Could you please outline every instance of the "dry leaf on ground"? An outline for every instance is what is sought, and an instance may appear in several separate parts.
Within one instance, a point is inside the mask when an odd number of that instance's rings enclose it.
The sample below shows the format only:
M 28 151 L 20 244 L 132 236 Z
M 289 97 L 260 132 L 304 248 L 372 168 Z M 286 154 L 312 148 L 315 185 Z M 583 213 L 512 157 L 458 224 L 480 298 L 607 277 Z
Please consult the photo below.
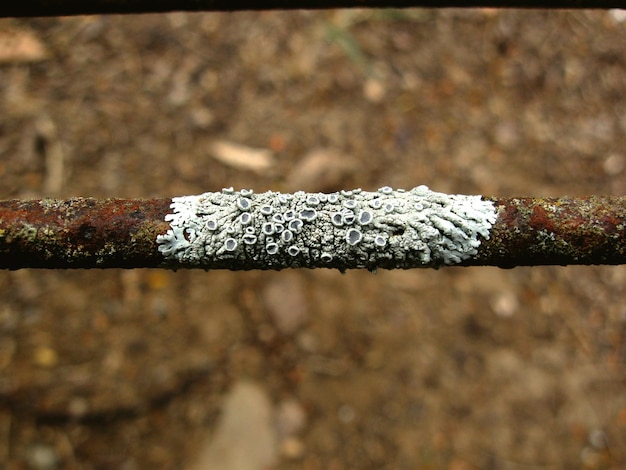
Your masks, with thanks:
M 0 31 L 0 63 L 22 63 L 35 62 L 43 60 L 47 57 L 47 52 L 42 42 L 31 32 L 27 30 L 8 30 Z
M 231 142 L 218 140 L 211 145 L 209 150 L 212 157 L 221 162 L 234 168 L 253 171 L 260 174 L 265 172 L 273 166 L 274 162 L 274 157 L 271 151 L 266 149 L 254 148 Z
M 342 154 L 332 149 L 317 149 L 311 151 L 302 158 L 289 174 L 287 178 L 287 187 L 291 190 L 302 190 L 311 192 L 322 191 L 335 191 L 341 188 L 345 178 L 354 172 L 357 167 L 355 160 L 351 157 Z

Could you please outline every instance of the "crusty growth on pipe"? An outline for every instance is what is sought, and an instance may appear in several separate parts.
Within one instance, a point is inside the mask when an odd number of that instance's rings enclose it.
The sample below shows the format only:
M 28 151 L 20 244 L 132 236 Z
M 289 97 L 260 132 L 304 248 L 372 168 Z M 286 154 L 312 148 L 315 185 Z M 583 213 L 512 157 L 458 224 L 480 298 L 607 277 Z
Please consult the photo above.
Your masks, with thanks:
M 406 191 L 384 187 L 375 192 L 366 192 L 359 189 L 329 194 L 297 192 L 293 194 L 270 192 L 255 194 L 250 190 L 225 189 L 221 192 L 175 198 L 172 205 L 173 212 L 165 218 L 172 224 L 166 235 L 158 237 L 159 249 L 169 261 L 181 265 L 244 269 L 304 267 L 312 268 L 329 267 L 343 270 L 353 268 L 401 268 L 434 267 L 456 264 L 475 255 L 482 239 L 487 239 L 496 215 L 493 203 L 476 196 L 449 195 L 431 191 L 425 185 Z
M 583 198 L 490 198 L 438 193 L 421 186 L 407 191 L 385 187 L 373 192 L 353 190 L 327 194 L 298 192 L 290 194 L 227 189 L 217 192 L 166 199 L 103 199 L 76 198 L 67 200 L 0 201 L 0 268 L 132 268 L 149 267 L 247 270 L 252 269 L 319 268 L 352 269 L 435 268 L 452 265 L 468 266 L 487 265 L 506 267 L 553 264 L 626 264 L 626 198 L 594 196 Z

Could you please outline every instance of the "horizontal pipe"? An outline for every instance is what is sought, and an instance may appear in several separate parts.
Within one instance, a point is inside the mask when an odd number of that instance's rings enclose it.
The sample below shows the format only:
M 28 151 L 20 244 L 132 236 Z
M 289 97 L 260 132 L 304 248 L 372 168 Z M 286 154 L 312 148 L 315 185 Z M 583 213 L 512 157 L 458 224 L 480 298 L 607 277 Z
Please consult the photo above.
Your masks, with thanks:
M 24 0 L 16 2 L 6 1 L 0 2 L 0 17 L 66 16 L 71 15 L 153 13 L 180 11 L 213 11 L 319 9 L 344 8 L 396 8 L 419 7 L 439 8 L 456 7 L 536 8 L 545 9 L 606 9 L 624 7 L 623 0 L 255 0 L 86 0 Z
M 384 188 L 374 193 L 355 191 L 336 193 L 336 197 L 298 192 L 286 197 L 277 193 L 225 192 L 171 199 L 101 199 L 84 198 L 0 201 L 0 269 L 39 268 L 125 268 L 280 269 L 292 267 L 352 269 L 438 267 L 449 265 L 474 266 L 498 266 L 626 264 L 626 197 L 594 196 L 579 198 L 486 198 L 478 196 L 449 196 L 420 187 L 405 193 Z
M 171 199 L 108 199 L 75 198 L 66 200 L 45 199 L 37 200 L 14 200 L 0 201 L 0 269 L 38 268 L 123 268 L 158 267 L 164 260 L 157 249 L 156 239 L 158 234 L 166 232 L 169 227 L 164 218 L 169 209 Z

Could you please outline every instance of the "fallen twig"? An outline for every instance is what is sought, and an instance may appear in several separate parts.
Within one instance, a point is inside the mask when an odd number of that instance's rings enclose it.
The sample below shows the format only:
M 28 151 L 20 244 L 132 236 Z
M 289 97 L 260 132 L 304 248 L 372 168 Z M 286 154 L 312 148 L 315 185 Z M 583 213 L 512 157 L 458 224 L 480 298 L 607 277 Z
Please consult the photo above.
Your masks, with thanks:
M 0 269 L 37 268 L 139 268 L 144 267 L 226 269 L 281 269 L 290 267 L 351 269 L 358 268 L 377 269 L 485 265 L 508 267 L 527 265 L 626 264 L 626 198 L 602 196 L 579 198 L 490 198 L 439 194 L 422 186 L 409 191 L 395 191 L 385 187 L 373 193 L 357 190 L 328 194 L 299 192 L 287 195 L 273 192 L 257 194 L 229 189 L 215 193 L 171 199 L 95 199 L 85 198 L 0 201 Z

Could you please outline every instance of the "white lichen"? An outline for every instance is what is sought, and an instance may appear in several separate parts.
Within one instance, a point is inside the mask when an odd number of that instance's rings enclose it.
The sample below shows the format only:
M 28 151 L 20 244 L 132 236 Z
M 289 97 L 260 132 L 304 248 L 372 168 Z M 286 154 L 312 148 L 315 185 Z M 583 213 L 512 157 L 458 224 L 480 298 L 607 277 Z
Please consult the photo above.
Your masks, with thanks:
M 215 193 L 173 198 L 171 206 L 173 212 L 165 217 L 172 227 L 166 234 L 157 236 L 158 248 L 167 263 L 176 266 L 240 269 L 279 269 L 289 267 L 333 267 L 344 269 L 365 267 L 373 270 L 378 267 L 393 268 L 434 267 L 456 264 L 476 255 L 482 239 L 488 239 L 490 230 L 497 217 L 493 203 L 479 196 L 451 195 L 434 192 L 423 185 L 408 191 L 384 187 L 375 192 L 366 192 L 359 189 L 328 194 L 297 192 L 293 194 L 270 192 L 254 194 L 252 190 L 235 191 L 231 187 Z

